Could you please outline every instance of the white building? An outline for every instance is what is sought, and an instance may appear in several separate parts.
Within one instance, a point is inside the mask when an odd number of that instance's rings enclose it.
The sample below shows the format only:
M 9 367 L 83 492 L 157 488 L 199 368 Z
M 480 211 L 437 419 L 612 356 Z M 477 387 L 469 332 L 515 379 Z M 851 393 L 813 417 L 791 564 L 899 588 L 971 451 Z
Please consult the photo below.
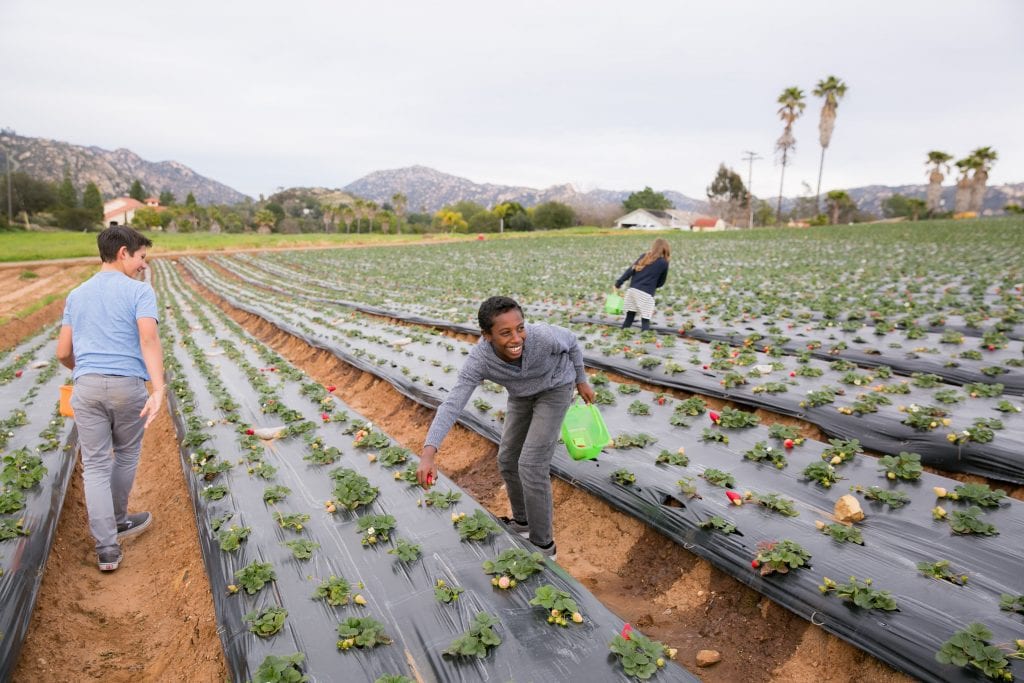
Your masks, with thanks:
M 657 230 L 674 229 L 690 229 L 691 224 L 694 214 L 687 212 L 673 209 L 665 210 L 643 209 L 637 209 L 615 220 L 615 227 L 625 229 Z
M 104 227 L 109 227 L 115 225 L 125 226 L 130 225 L 134 217 L 136 210 L 145 206 L 142 202 L 129 197 L 118 197 L 105 202 L 103 207 L 104 215 L 103 223 Z

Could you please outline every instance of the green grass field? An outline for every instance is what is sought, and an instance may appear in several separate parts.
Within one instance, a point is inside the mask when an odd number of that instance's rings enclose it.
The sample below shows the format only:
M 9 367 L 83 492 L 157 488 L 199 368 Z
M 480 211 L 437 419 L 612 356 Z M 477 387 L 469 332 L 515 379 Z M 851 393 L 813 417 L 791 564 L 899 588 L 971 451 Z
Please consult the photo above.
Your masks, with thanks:
M 389 235 L 375 234 L 307 234 L 285 235 L 182 233 L 172 234 L 148 233 L 155 245 L 149 252 L 153 257 L 170 252 L 195 251 L 222 251 L 236 249 L 330 247 L 346 245 L 377 245 L 391 243 L 412 243 L 446 239 L 474 240 L 476 235 L 450 235 L 446 233 Z M 967 233 L 991 226 L 1008 226 L 1020 229 L 1024 236 L 1024 217 L 1007 217 L 957 221 L 948 220 L 879 225 L 828 226 L 808 229 L 769 228 L 701 234 L 682 233 L 694 238 L 731 241 L 736 239 L 758 241 L 800 236 L 804 239 L 827 239 L 838 231 L 845 236 L 850 231 L 878 232 L 890 236 L 905 230 L 910 241 L 929 241 L 928 234 L 933 232 L 938 240 L 950 229 Z M 59 232 L 0 232 L 0 262 L 15 262 L 96 256 L 96 233 Z M 624 235 L 653 234 L 641 231 L 625 231 L 585 227 L 564 230 L 519 233 L 487 234 L 486 239 L 514 239 L 566 235 L 608 234 Z

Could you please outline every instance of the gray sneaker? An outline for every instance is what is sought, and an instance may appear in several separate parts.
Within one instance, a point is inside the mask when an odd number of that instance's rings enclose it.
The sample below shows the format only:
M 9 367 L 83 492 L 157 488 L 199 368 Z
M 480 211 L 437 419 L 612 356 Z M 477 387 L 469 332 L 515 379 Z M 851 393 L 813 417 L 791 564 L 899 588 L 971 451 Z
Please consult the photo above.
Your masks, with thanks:
M 539 552 L 546 556 L 549 559 L 553 561 L 557 561 L 557 549 L 553 540 L 548 546 L 535 546 Z
M 501 517 L 498 519 L 510 529 L 510 530 L 524 538 L 529 538 L 529 528 L 528 524 L 520 522 L 510 517 Z
M 107 548 L 97 551 L 98 567 L 100 571 L 108 572 L 116 570 L 123 559 L 123 553 L 119 545 L 111 548 Z
M 126 521 L 122 524 L 117 525 L 117 536 L 118 540 L 128 537 L 134 536 L 141 533 L 146 530 L 152 521 L 152 514 L 149 512 L 140 512 L 128 515 Z

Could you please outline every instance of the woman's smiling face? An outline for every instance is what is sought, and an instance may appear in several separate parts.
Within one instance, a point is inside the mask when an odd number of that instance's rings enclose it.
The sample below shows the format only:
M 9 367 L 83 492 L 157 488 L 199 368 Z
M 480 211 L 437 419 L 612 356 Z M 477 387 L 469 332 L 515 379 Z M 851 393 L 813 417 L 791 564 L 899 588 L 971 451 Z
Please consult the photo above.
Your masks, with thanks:
M 507 362 L 514 362 L 521 358 L 526 337 L 525 323 L 521 312 L 515 308 L 494 317 L 490 332 L 484 332 L 483 336 L 491 345 L 497 355 Z

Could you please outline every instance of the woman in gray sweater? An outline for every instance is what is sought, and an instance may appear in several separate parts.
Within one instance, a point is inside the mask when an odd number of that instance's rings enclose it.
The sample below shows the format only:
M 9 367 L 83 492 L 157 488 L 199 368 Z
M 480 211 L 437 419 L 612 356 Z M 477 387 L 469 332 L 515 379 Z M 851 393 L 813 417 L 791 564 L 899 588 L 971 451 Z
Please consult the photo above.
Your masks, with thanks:
M 575 389 L 586 403 L 591 403 L 595 395 L 584 371 L 582 351 L 574 334 L 567 329 L 543 323 L 525 324 L 521 307 L 510 297 L 496 296 L 483 302 L 477 315 L 483 338 L 470 352 L 451 393 L 439 407 L 427 434 L 417 473 L 420 484 L 429 489 L 436 476 L 435 457 L 440 445 L 476 388 L 486 379 L 501 385 L 508 391 L 506 418 L 498 453 L 499 467 L 512 508 L 512 517 L 503 521 L 553 559 L 557 557 L 552 528 L 553 515 L 550 464 L 561 426 Z

